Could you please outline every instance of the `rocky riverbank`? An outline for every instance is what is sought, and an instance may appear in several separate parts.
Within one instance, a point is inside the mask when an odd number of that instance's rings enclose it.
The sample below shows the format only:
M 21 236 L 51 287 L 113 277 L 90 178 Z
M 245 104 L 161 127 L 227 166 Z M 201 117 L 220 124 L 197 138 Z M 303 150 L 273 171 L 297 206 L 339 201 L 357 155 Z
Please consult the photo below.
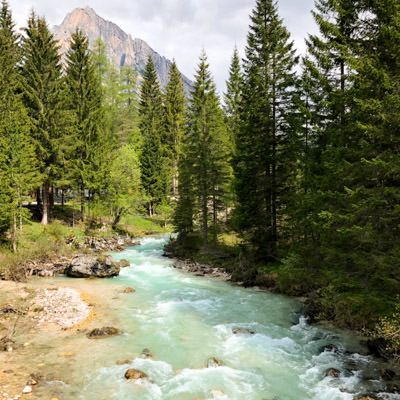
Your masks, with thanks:
M 74 259 L 78 256 L 90 255 L 95 256 L 100 255 L 101 253 L 110 251 L 119 252 L 125 250 L 127 246 L 135 246 L 140 245 L 140 242 L 135 239 L 128 236 L 118 236 L 113 238 L 89 237 L 85 237 L 83 241 L 76 238 L 69 238 L 67 241 L 68 246 L 72 247 L 72 252 L 68 255 L 61 255 L 53 254 L 50 256 L 45 256 L 38 260 L 26 260 L 21 267 L 26 271 L 25 276 L 28 277 L 34 276 L 45 277 L 53 277 L 60 274 L 64 274 Z
M 176 260 L 170 267 L 181 270 L 184 272 L 190 273 L 196 276 L 211 278 L 213 278 L 225 281 L 230 281 L 232 276 L 227 272 L 220 269 L 207 264 L 202 264 L 194 261 L 188 260 Z
M 26 284 L 0 280 L 0 398 L 6 400 L 14 400 L 25 398 L 37 400 L 50 399 L 61 400 L 58 394 L 59 388 L 68 384 L 71 375 L 67 371 L 71 362 L 81 363 L 80 358 L 85 361 L 94 350 L 105 351 L 101 343 L 91 341 L 90 333 L 101 327 L 119 323 L 113 316 L 113 310 L 110 304 L 118 304 L 119 296 L 130 296 L 121 291 L 121 287 L 109 283 L 103 285 L 101 280 L 86 280 L 86 279 L 52 281 L 33 277 Z

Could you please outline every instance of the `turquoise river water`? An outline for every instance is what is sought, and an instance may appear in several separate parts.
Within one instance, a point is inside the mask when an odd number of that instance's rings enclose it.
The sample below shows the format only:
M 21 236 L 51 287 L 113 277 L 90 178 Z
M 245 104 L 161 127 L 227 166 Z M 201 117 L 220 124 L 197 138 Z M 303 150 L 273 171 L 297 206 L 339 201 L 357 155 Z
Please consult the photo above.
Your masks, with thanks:
M 63 389 L 61 398 L 87 400 L 116 399 L 159 400 L 196 400 L 200 399 L 243 400 L 351 400 L 357 395 L 374 391 L 383 399 L 400 399 L 397 395 L 384 394 L 384 384 L 379 377 L 380 365 L 367 355 L 354 336 L 309 325 L 301 314 L 300 304 L 286 297 L 253 289 L 247 289 L 210 279 L 188 275 L 170 267 L 172 261 L 161 256 L 167 236 L 143 238 L 141 246 L 131 247 L 120 253 L 112 253 L 115 260 L 128 259 L 132 267 L 122 269 L 119 277 L 109 280 L 113 284 L 135 288 L 136 293 L 123 297 L 115 308 L 113 321 L 121 324 L 122 334 L 96 342 L 92 360 L 82 361 L 80 366 L 70 366 L 77 370 L 71 383 Z M 129 367 L 144 371 L 151 379 L 135 382 L 126 380 L 123 375 Z M 342 372 L 339 378 L 325 377 L 325 370 L 332 366 Z M 224 366 L 206 368 L 207 360 L 212 357 L 222 361 Z M 254 335 L 232 333 L 234 328 L 245 328 L 255 331 Z M 145 347 L 154 355 L 153 359 L 145 359 L 139 356 Z M 340 348 L 339 352 L 323 351 L 326 344 L 334 344 Z M 115 359 L 128 359 L 130 364 L 116 365 Z M 101 285 L 107 285 L 107 281 L 102 281 Z

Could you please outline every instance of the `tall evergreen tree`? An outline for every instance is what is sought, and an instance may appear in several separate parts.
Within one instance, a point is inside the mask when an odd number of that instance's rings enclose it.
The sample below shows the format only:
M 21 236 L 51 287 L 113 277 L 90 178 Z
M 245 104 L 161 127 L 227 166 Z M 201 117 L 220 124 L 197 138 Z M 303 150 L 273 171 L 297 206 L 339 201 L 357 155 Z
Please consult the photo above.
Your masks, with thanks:
M 235 139 L 239 131 L 241 119 L 240 112 L 240 108 L 242 93 L 243 76 L 241 66 L 239 55 L 237 47 L 235 47 L 229 71 L 229 78 L 226 83 L 227 89 L 224 99 L 225 106 L 224 109 L 227 121 L 227 125 L 231 138 L 232 143 L 235 143 L 236 139 Z
M 165 97 L 165 102 L 164 106 L 165 110 L 165 125 L 166 145 L 168 154 L 167 156 L 171 161 L 171 165 L 172 170 L 170 174 L 172 178 L 171 186 L 173 195 L 177 196 L 178 176 L 178 164 L 181 151 L 181 142 L 184 131 L 186 128 L 186 100 L 182 78 L 181 74 L 178 69 L 174 60 L 170 67 L 169 76 L 169 81 L 166 88 Z
M 184 138 L 184 153 L 179 172 L 179 199 L 175 219 L 176 223 L 187 232 L 192 229 L 193 223 L 190 219 L 198 215 L 205 244 L 208 244 L 211 219 L 214 244 L 217 240 L 218 226 L 218 212 L 224 208 L 227 190 L 231 173 L 230 168 L 230 161 L 231 147 L 228 134 L 223 120 L 223 116 L 215 86 L 210 73 L 206 55 L 204 52 L 200 58 L 200 62 L 195 77 L 195 82 L 188 114 L 188 132 Z
M 62 149 L 65 138 L 65 120 L 63 84 L 61 61 L 56 40 L 50 31 L 45 20 L 32 13 L 28 20 L 28 24 L 25 30 L 26 35 L 23 41 L 23 50 L 22 69 L 24 89 L 24 103 L 28 112 L 31 126 L 31 134 L 35 144 L 37 158 L 43 178 L 42 191 L 42 224 L 46 225 L 52 217 L 53 209 L 52 188 L 62 174 Z
M 351 78 L 353 72 L 349 60 L 354 56 L 363 35 L 358 26 L 358 18 L 359 2 L 347 0 L 318 0 L 313 14 L 320 31 L 319 35 L 311 35 L 307 40 L 308 51 L 303 63 L 301 112 L 303 116 L 303 155 L 301 159 L 302 195 L 297 204 L 293 221 L 299 235 L 297 239 L 299 245 L 296 250 L 301 255 L 299 259 L 302 265 L 316 267 L 320 266 L 322 258 L 326 264 L 329 259 L 342 263 L 332 250 L 341 240 L 340 227 L 343 222 L 342 210 L 348 203 L 346 187 L 348 169 L 356 157 L 355 125 L 352 116 L 353 100 Z M 346 239 L 342 243 L 351 246 L 351 240 Z
M 118 142 L 123 145 L 130 144 L 139 155 L 142 145 L 142 140 L 139 128 L 139 118 L 138 111 L 139 107 L 138 90 L 138 83 L 137 72 L 128 66 L 121 67 L 120 86 L 120 100 L 118 118 L 118 133 L 117 131 Z
M 12 233 L 13 250 L 16 251 L 17 245 L 17 223 L 22 227 L 22 221 L 25 216 L 23 205 L 24 196 L 27 196 L 29 191 L 40 185 L 40 176 L 38 172 L 38 166 L 32 141 L 29 135 L 30 131 L 29 120 L 21 98 L 22 83 L 18 68 L 21 60 L 21 53 L 18 45 L 19 37 L 15 32 L 10 9 L 6 1 L 2 1 L 0 15 L 0 80 L 1 84 L 0 89 L 0 140 L 1 144 L 0 167 L 1 184 L 0 195 L 0 227 L 7 229 L 11 223 Z
M 66 84 L 68 92 L 69 108 L 74 117 L 74 135 L 73 139 L 74 147 L 71 160 L 74 176 L 74 181 L 81 194 L 81 214 L 83 219 L 85 215 L 85 189 L 92 191 L 99 191 L 104 181 L 105 170 L 108 164 L 107 160 L 111 144 L 106 132 L 103 128 L 103 122 L 102 93 L 99 79 L 88 47 L 89 45 L 87 37 L 80 31 L 75 31 L 71 37 L 71 45 L 67 55 Z
M 290 186 L 290 180 L 296 156 L 294 149 L 295 133 L 290 121 L 292 110 L 292 91 L 295 81 L 295 74 L 293 70 L 297 60 L 289 34 L 278 15 L 276 4 L 273 0 L 257 0 L 255 8 L 252 13 L 244 66 L 244 80 L 241 111 L 242 124 L 236 143 L 236 154 L 235 169 L 237 198 L 239 203 L 237 211 L 239 229 L 243 231 L 256 248 L 257 257 L 270 261 L 276 258 L 279 232 L 283 227 Z
M 166 198 L 167 192 L 167 186 L 165 178 L 164 137 L 165 137 L 163 123 L 163 107 L 162 96 L 154 63 L 151 57 L 149 57 L 146 66 L 144 74 L 144 80 L 141 87 L 140 108 L 139 106 L 140 123 L 139 127 L 143 137 L 143 143 L 142 152 L 140 157 L 141 169 L 141 180 L 145 193 L 148 198 L 148 204 L 147 206 L 149 215 L 152 216 L 156 205 L 161 203 Z

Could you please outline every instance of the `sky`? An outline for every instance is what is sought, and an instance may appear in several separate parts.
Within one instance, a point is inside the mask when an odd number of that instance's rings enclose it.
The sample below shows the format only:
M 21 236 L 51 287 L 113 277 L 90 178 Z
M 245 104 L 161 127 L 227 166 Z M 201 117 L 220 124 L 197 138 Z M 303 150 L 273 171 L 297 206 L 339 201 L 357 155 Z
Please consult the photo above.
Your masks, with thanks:
M 98 15 L 117 24 L 127 33 L 144 40 L 158 53 L 170 59 L 175 58 L 179 68 L 188 78 L 192 79 L 198 62 L 198 58 L 203 48 L 206 50 L 213 75 L 220 93 L 224 91 L 230 62 L 235 44 L 243 57 L 249 23 L 249 16 L 256 0 L 72 0 L 56 2 L 52 0 L 8 0 L 18 27 L 24 26 L 30 12 L 33 8 L 40 16 L 45 16 L 50 26 L 59 25 L 67 13 L 78 7 L 91 6 Z M 279 12 L 295 43 L 300 55 L 305 52 L 304 38 L 317 30 L 310 11 L 314 4 L 314 0 L 278 0 Z

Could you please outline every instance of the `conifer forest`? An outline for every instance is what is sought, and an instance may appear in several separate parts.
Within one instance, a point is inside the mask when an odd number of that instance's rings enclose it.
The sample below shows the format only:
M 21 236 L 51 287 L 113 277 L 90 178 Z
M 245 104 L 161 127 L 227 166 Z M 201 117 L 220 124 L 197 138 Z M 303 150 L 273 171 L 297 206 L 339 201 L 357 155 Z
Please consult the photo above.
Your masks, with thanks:
M 125 233 L 123 221 L 136 216 L 159 221 L 160 229 L 174 233 L 165 249 L 175 257 L 209 264 L 230 272 L 233 280 L 247 286 L 261 286 L 274 292 L 305 299 L 310 321 L 328 320 L 342 328 L 350 328 L 368 336 L 382 354 L 399 359 L 400 347 L 400 0 L 316 0 L 312 13 L 319 31 L 306 37 L 306 53 L 299 53 L 274 0 L 256 0 L 250 18 L 246 49 L 233 48 L 225 93 L 218 92 L 205 50 L 200 51 L 192 86 L 188 92 L 175 60 L 169 68 L 169 83 L 161 86 L 154 61 L 150 55 L 141 74 L 126 66 L 119 68 L 108 58 L 106 44 L 99 38 L 92 44 L 80 29 L 71 34 L 68 51 L 62 54 L 45 18 L 32 11 L 23 29 L 16 29 L 10 5 L 2 0 L 0 14 L 0 199 L 0 273 L 6 260 L 24 257 L 25 231 L 33 223 L 50 228 L 68 209 L 72 217 L 63 224 L 88 230 L 106 221 L 113 232 Z

